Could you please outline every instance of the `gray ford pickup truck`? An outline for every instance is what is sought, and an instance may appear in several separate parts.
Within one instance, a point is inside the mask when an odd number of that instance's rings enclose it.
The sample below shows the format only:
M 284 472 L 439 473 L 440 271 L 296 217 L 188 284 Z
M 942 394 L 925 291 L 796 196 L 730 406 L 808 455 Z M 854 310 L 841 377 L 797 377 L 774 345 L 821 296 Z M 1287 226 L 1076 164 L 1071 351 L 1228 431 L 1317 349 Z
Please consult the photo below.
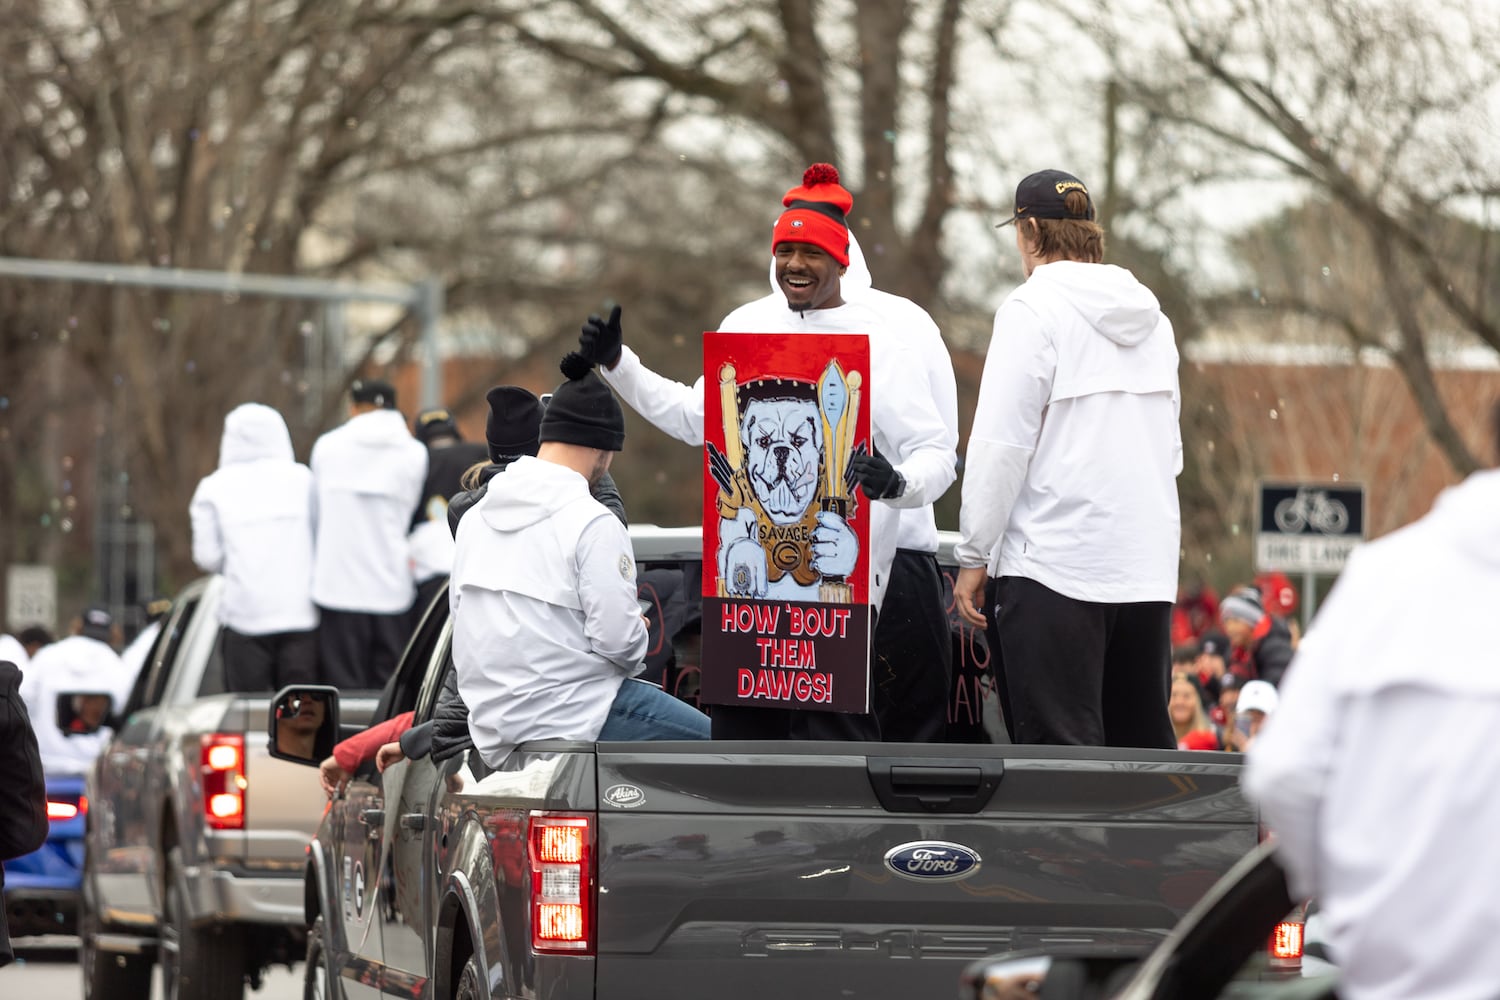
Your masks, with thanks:
M 323 818 L 306 858 L 307 994 L 310 998 L 494 998 L 894 998 L 951 996 L 963 966 L 991 952 L 1085 943 L 1148 950 L 1258 838 L 1254 814 L 1238 791 L 1239 760 L 1227 754 L 969 744 L 699 743 L 526 743 L 494 771 L 471 750 L 359 770 Z M 380 718 L 414 710 L 417 724 L 431 717 L 452 662 L 446 601 L 433 604 L 400 665 Z M 664 569 L 696 580 L 697 530 L 632 528 L 641 581 Z M 667 635 L 679 661 L 692 661 L 697 635 L 687 625 Z
M 263 739 L 272 692 L 248 694 L 226 691 L 219 653 L 218 603 L 224 590 L 221 578 L 211 576 L 188 585 L 178 596 L 123 711 L 121 724 L 87 778 L 88 808 L 79 934 L 85 997 L 107 1000 L 147 996 L 153 963 L 160 962 L 168 1000 L 235 1000 L 269 963 L 296 961 L 304 951 L 302 879 L 306 846 L 327 802 L 315 772 L 270 757 Z M 375 708 L 374 695 L 346 697 L 342 711 L 351 723 L 363 723 Z

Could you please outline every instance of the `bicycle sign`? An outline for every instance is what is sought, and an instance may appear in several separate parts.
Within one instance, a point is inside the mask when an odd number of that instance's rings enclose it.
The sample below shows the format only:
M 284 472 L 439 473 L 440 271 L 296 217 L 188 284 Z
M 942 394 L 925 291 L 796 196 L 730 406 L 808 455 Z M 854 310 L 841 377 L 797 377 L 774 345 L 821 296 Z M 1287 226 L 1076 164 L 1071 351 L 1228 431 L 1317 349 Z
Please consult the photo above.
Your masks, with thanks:
M 1256 547 L 1256 569 L 1312 573 L 1336 573 L 1342 570 L 1348 555 L 1364 536 L 1364 488 L 1358 484 L 1261 483 L 1259 487 Z

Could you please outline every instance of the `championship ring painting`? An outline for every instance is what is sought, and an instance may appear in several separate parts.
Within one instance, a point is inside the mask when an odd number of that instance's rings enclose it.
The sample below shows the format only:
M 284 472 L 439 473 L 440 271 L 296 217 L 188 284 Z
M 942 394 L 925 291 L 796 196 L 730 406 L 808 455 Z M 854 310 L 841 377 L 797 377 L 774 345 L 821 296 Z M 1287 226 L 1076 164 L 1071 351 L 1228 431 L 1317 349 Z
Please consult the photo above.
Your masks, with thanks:
M 850 458 L 869 451 L 868 339 L 861 335 L 773 335 L 706 333 L 704 341 L 705 378 L 704 573 L 702 698 L 703 702 L 865 713 L 869 706 L 869 500 L 856 490 L 849 475 Z

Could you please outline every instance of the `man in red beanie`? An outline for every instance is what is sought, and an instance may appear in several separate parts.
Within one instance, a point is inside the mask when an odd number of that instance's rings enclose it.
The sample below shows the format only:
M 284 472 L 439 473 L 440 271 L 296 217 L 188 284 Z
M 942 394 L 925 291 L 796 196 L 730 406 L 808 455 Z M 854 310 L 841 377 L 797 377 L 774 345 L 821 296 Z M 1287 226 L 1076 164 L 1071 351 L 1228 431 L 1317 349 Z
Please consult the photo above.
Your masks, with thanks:
M 909 339 L 899 337 L 882 311 L 863 299 L 844 298 L 842 281 L 850 262 L 850 239 L 846 217 L 853 199 L 829 164 L 815 164 L 804 173 L 803 184 L 788 191 L 772 234 L 774 293 L 735 309 L 720 325 L 718 330 L 751 333 L 866 334 L 870 337 L 873 454 L 854 458 L 850 469 L 871 501 L 871 599 L 878 613 L 890 582 L 898 541 L 899 509 L 929 506 L 956 478 L 956 432 L 944 422 L 930 393 L 912 390 L 912 374 L 925 371 L 924 361 Z M 701 378 L 690 388 L 646 368 L 635 353 L 624 346 L 618 306 L 607 320 L 592 316 L 580 335 L 581 354 L 600 365 L 600 371 L 626 402 L 663 431 L 693 446 L 704 445 L 704 386 Z M 878 739 L 881 735 L 875 716 L 737 706 L 715 706 L 712 729 L 716 739 Z

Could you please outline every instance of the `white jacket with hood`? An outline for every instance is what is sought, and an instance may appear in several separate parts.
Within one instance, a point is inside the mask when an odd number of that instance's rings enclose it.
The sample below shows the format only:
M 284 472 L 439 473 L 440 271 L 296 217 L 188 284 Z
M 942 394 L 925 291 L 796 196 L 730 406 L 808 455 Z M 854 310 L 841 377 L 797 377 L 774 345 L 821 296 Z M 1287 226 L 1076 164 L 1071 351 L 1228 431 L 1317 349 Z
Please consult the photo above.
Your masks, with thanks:
M 417 596 L 409 556 L 408 531 L 420 500 L 428 468 L 428 450 L 412 436 L 400 411 L 378 408 L 352 417 L 344 424 L 323 434 L 314 445 L 310 463 L 316 487 L 316 539 L 312 597 L 318 606 L 335 610 L 374 614 L 406 613 Z
M 204 572 L 223 574 L 226 588 L 219 609 L 220 623 L 242 634 L 259 635 L 311 630 L 319 621 L 311 596 L 313 556 L 313 478 L 307 467 L 295 461 L 289 431 L 280 413 L 268 406 L 252 403 L 236 407 L 225 418 L 218 469 L 200 482 L 190 504 L 194 561 Z
M 459 522 L 449 596 L 453 624 L 452 645 L 460 696 L 469 709 L 470 735 L 484 760 L 496 767 L 518 743 L 542 739 L 595 740 L 623 681 L 643 669 L 648 635 L 637 601 L 634 560 L 628 532 L 615 515 L 591 496 L 585 477 L 561 465 L 528 456 L 517 459 L 490 483 L 485 498 Z
M 122 713 L 135 678 L 118 655 L 105 641 L 82 635 L 73 635 L 44 647 L 32 658 L 24 695 L 35 732 L 45 772 L 49 776 L 86 774 L 95 759 L 108 743 L 114 731 L 107 725 L 92 733 L 63 733 L 58 726 L 57 705 L 58 696 L 74 694 L 106 694 L 112 699 L 111 714 Z
M 719 331 L 752 333 L 867 334 L 871 357 L 871 432 L 875 450 L 887 458 L 907 483 L 901 497 L 871 503 L 871 604 L 880 609 L 898 543 L 901 509 L 930 507 L 956 478 L 956 428 L 946 425 L 924 379 L 914 380 L 911 374 L 927 372 L 916 342 L 897 333 L 884 311 L 866 298 L 845 293 L 843 306 L 798 312 L 789 308 L 784 294 L 775 287 L 773 263 L 772 293 L 733 310 L 720 324 Z M 690 387 L 647 369 L 627 344 L 614 370 L 599 369 L 602 376 L 633 409 L 666 433 L 700 449 L 704 441 L 704 385 L 701 377 Z
M 851 232 L 849 248 L 850 263 L 840 285 L 844 296 L 868 303 L 880 312 L 895 335 L 911 344 L 924 367 L 926 388 L 945 426 L 952 435 L 955 448 L 959 433 L 957 387 L 951 356 L 939 328 L 928 312 L 912 300 L 873 288 L 871 274 L 859 243 Z M 902 509 L 899 514 L 897 548 L 936 554 L 939 547 L 939 538 L 932 503 L 923 506 Z M 771 269 L 773 292 L 775 284 L 773 259 Z
M 1500 852 L 1494 844 L 1500 824 L 1500 670 L 1494 669 L 1493 622 L 1500 585 L 1500 469 L 1476 473 L 1440 495 L 1430 514 L 1355 551 L 1301 643 L 1280 689 L 1279 705 L 1251 746 L 1243 779 L 1245 791 L 1276 835 L 1294 898 L 1315 897 L 1340 969 L 1339 995 L 1351 1000 L 1494 997 L 1500 980 L 1500 950 L 1494 943 L 1500 923 Z
M 966 458 L 957 559 L 962 567 L 987 567 L 990 577 L 1022 576 L 1072 599 L 1101 603 L 1170 602 L 1176 598 L 1181 518 L 1175 477 L 1182 471 L 1178 355 L 1171 326 L 1154 295 L 1128 271 L 1111 265 L 1058 261 L 1037 266 L 1028 280 L 1009 295 L 996 314 Z

